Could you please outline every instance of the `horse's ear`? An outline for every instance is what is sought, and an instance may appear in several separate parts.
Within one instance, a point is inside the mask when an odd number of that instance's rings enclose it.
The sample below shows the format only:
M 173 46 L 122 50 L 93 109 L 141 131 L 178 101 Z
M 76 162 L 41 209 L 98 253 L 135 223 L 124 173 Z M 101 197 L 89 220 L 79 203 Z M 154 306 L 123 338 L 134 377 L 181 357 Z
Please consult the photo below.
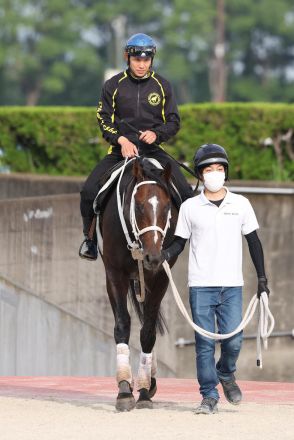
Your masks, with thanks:
M 133 174 L 137 181 L 142 181 L 144 177 L 143 173 L 143 169 L 139 159 L 137 159 L 134 161 L 133 168 Z
M 170 162 L 169 164 L 168 162 L 165 166 L 163 172 L 162 170 L 162 175 L 164 179 L 167 182 L 165 183 L 169 183 L 169 180 L 170 182 L 172 171 Z

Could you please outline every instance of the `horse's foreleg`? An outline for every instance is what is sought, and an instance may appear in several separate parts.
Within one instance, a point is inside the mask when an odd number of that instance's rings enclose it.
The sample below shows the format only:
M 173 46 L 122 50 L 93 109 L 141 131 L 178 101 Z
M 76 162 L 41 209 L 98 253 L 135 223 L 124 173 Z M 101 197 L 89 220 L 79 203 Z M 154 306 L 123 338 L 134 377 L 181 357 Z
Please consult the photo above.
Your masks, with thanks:
M 111 276 L 107 276 L 107 289 L 114 315 L 115 320 L 114 335 L 117 346 L 117 370 L 116 375 L 119 391 L 116 403 L 116 409 L 120 411 L 129 411 L 135 407 L 135 400 L 132 393 L 133 387 L 133 378 L 129 359 L 130 353 L 128 345 L 130 334 L 130 316 L 127 307 L 127 300 L 128 282 L 120 277 Z M 114 280 L 119 280 L 119 283 L 112 281 Z
M 130 353 L 128 345 L 120 342 L 117 346 L 117 372 L 116 376 L 119 390 L 116 403 L 116 409 L 119 411 L 128 411 L 132 410 L 135 406 L 135 400 L 132 392 L 133 388 L 133 380 L 131 368 L 129 360 L 129 355 Z
M 129 356 L 130 358 L 130 352 L 128 344 L 120 343 L 118 344 L 117 345 L 117 368 L 116 377 L 118 385 L 121 381 L 125 381 L 129 383 L 132 388 L 133 386 L 133 378 L 130 363 Z
M 156 326 L 161 302 L 167 288 L 168 282 L 167 277 L 157 276 L 153 281 L 153 286 L 149 286 L 149 294 L 146 299 L 146 302 L 144 306 L 144 322 L 140 334 L 140 339 L 142 350 L 140 358 L 140 362 L 137 380 L 137 388 L 140 393 L 140 395 L 136 405 L 137 408 L 152 408 L 152 403 L 151 399 L 155 394 L 157 389 L 156 382 L 157 363 L 155 353 L 153 350 L 156 340 Z
M 151 381 L 152 359 L 152 353 L 147 353 L 141 352 L 140 356 L 140 360 L 138 373 L 137 380 L 137 388 L 140 394 L 136 405 L 137 408 L 152 408 L 153 406 L 151 399 L 149 395 L 149 391 L 151 386 Z
M 153 350 L 152 352 L 152 356 L 151 375 L 151 382 L 149 390 L 149 398 L 151 399 L 155 394 L 157 390 L 156 378 L 157 372 L 157 359 L 155 350 Z
M 151 309 L 148 308 L 148 304 L 145 305 L 144 322 L 140 335 L 140 338 L 142 350 L 140 357 L 140 361 L 137 379 L 137 388 L 140 394 L 136 406 L 138 408 L 152 408 L 152 403 L 151 398 L 155 395 L 156 389 L 156 380 L 155 378 L 157 370 L 157 365 L 155 353 L 152 351 L 156 340 L 156 322 L 159 310 L 159 306 Z

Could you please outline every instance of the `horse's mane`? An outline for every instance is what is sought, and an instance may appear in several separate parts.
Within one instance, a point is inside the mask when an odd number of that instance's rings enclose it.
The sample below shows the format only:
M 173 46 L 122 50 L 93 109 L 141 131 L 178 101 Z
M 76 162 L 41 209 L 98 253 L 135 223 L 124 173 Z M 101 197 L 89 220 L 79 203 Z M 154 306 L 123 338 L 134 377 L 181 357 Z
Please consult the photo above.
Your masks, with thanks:
M 144 178 L 147 180 L 152 180 L 156 181 L 158 185 L 164 189 L 171 196 L 172 189 L 171 185 L 166 181 L 163 175 L 163 168 L 157 168 L 155 164 L 148 160 L 148 158 L 140 156 L 134 160 L 138 160 L 141 166 Z M 125 174 L 122 181 L 122 187 L 125 188 L 130 185 L 132 186 L 136 184 L 136 179 L 133 173 L 133 166 L 134 162 L 130 162 L 126 169 Z
M 163 187 L 165 190 L 169 192 L 168 184 L 167 183 L 162 174 L 162 169 L 157 168 L 155 165 L 146 158 L 143 157 L 138 159 L 141 165 L 143 170 L 144 176 L 151 180 L 153 180 L 157 182 L 159 186 Z

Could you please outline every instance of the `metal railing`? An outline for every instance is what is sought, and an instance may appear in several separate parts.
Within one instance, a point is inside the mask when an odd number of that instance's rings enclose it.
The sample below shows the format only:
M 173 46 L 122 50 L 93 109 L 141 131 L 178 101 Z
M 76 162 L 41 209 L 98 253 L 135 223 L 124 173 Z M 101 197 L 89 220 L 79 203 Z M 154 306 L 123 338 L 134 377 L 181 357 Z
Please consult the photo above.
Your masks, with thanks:
M 289 337 L 294 340 L 294 327 L 292 330 L 286 331 L 279 331 L 273 332 L 270 336 L 270 338 L 277 337 Z M 178 339 L 175 343 L 175 347 L 183 348 L 187 346 L 191 346 L 195 345 L 195 340 L 190 340 L 183 338 L 178 338 Z M 256 334 L 250 334 L 246 335 L 246 334 L 242 336 L 244 340 L 256 339 Z
M 227 185 L 229 190 L 236 193 L 240 193 L 263 194 L 284 195 L 294 195 L 294 188 L 272 187 L 261 187 L 239 186 Z M 203 187 L 201 184 L 198 189 L 199 192 L 202 191 Z M 193 189 L 196 188 L 194 184 Z

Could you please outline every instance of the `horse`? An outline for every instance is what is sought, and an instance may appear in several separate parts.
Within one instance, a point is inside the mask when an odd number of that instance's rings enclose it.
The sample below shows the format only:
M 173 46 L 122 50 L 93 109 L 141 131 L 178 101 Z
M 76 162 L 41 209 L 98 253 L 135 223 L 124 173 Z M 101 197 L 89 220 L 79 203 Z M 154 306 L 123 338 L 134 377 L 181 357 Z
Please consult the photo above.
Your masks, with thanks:
M 152 408 L 153 404 L 151 398 L 156 394 L 156 360 L 153 351 L 156 339 L 157 328 L 163 334 L 166 326 L 160 310 L 160 305 L 168 286 L 168 278 L 162 266 L 161 250 L 169 245 L 173 238 L 178 215 L 178 207 L 170 189 L 175 188 L 172 182 L 171 169 L 169 163 L 164 169 L 158 170 L 145 158 L 139 157 L 132 160 L 133 164 L 127 168 L 121 178 L 120 187 L 111 192 L 98 221 L 100 234 L 103 238 L 103 248 L 101 252 L 106 274 L 106 286 L 115 321 L 114 330 L 114 337 L 117 349 L 117 363 L 116 378 L 118 386 L 118 393 L 116 401 L 116 410 L 121 411 L 129 411 L 135 408 Z M 131 328 L 131 322 L 127 304 L 128 293 L 131 298 L 141 322 L 140 339 L 141 351 L 139 368 L 137 376 L 137 389 L 139 393 L 139 397 L 136 403 L 133 393 L 134 381 L 129 359 L 130 352 L 128 347 Z M 145 290 L 145 301 L 140 305 L 136 295 L 138 288 L 138 262 L 132 257 L 126 237 L 129 234 L 142 256 Z M 121 195 L 124 188 L 123 221 L 119 212 L 117 194 Z M 127 231 L 123 229 L 122 222 L 126 224 Z M 175 263 L 176 258 L 170 261 L 171 266 Z

